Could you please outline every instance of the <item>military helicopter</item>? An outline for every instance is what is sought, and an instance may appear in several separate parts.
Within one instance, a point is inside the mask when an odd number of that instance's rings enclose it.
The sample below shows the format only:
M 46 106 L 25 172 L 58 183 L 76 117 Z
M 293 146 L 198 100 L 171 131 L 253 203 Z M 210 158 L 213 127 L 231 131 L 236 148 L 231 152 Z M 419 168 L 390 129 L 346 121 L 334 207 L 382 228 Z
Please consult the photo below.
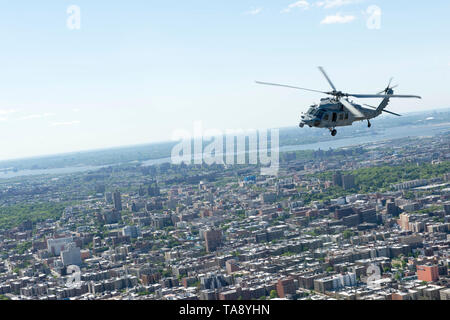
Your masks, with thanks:
M 332 96 L 327 98 L 322 98 L 319 105 L 315 104 L 311 105 L 306 113 L 302 113 L 299 126 L 302 128 L 306 125 L 310 127 L 325 128 L 329 129 L 332 136 L 336 136 L 337 132 L 336 127 L 347 126 L 351 125 L 356 121 L 362 121 L 367 120 L 369 129 L 371 126 L 370 120 L 376 117 L 384 112 L 398 116 L 401 115 L 384 109 L 389 105 L 390 98 L 416 98 L 421 99 L 421 96 L 411 95 L 394 95 L 393 89 L 399 85 L 391 86 L 393 78 L 391 78 L 387 87 L 382 91 L 377 94 L 357 94 L 345 93 L 338 91 L 328 76 L 323 67 L 318 67 L 320 71 L 324 76 L 333 90 L 329 92 L 309 89 L 286 85 L 256 81 L 259 84 L 284 87 L 303 90 L 325 94 Z M 367 108 L 349 101 L 347 97 L 362 98 L 384 98 L 379 106 L 375 107 L 365 104 Z

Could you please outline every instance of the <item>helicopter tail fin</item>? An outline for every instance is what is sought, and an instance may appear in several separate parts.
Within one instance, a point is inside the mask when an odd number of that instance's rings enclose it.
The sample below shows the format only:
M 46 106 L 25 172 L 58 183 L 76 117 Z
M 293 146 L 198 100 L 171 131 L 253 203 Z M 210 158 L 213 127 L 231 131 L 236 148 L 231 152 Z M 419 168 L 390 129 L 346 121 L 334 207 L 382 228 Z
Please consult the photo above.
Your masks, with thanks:
M 391 98 L 387 97 L 383 99 L 383 100 L 378 107 L 376 111 L 380 113 L 387 107 L 390 101 L 390 99 Z M 393 89 L 389 88 L 386 90 L 386 94 L 389 95 L 393 95 L 394 93 Z

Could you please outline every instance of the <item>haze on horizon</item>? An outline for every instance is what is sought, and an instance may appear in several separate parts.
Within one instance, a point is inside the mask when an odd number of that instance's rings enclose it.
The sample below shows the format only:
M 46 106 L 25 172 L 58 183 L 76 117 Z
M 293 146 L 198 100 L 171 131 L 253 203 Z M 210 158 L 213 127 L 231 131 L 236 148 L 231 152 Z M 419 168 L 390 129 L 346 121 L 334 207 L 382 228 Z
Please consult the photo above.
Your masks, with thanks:
M 287 1 L 253 1 L 225 2 L 198 0 L 174 4 L 158 1 L 96 1 L 78 0 L 57 2 L 47 0 L 25 5 L 15 2 L 1 3 L 0 8 L 0 32 L 3 42 L 0 54 L 0 130 L 2 134 L 0 160 L 64 153 L 170 140 L 173 132 L 178 129 L 192 130 L 194 121 L 202 121 L 204 127 L 221 129 L 290 127 L 297 125 L 300 113 L 323 96 L 319 94 L 255 85 L 254 80 L 276 82 L 329 91 L 329 86 L 315 67 L 323 65 L 340 91 L 370 93 L 382 90 L 392 75 L 399 94 L 419 94 L 424 100 L 415 101 L 398 99 L 392 102 L 390 110 L 403 113 L 448 107 L 450 99 L 448 84 L 450 80 L 450 44 L 447 40 L 450 22 L 447 18 L 450 7 L 449 1 L 422 2 L 369 0 Z M 81 30 L 67 29 L 67 7 L 77 5 L 81 10 Z M 367 29 L 367 8 L 376 4 L 382 11 L 380 29 Z M 372 105 L 380 102 L 376 100 L 357 100 Z

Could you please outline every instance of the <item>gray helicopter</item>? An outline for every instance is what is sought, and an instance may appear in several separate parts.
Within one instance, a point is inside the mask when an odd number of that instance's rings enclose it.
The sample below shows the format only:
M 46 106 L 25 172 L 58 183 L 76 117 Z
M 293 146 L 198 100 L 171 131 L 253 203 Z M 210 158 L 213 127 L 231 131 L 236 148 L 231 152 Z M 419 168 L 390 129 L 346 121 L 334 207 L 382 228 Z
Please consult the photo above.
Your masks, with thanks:
M 416 98 L 421 99 L 421 96 L 411 95 L 395 95 L 393 90 L 397 85 L 391 87 L 392 77 L 386 89 L 376 94 L 355 94 L 345 93 L 338 91 L 328 76 L 323 67 L 318 67 L 330 85 L 333 90 L 328 92 L 309 89 L 273 83 L 255 81 L 259 84 L 284 87 L 309 91 L 330 95 L 332 97 L 322 98 L 319 105 L 315 104 L 310 106 L 307 112 L 302 114 L 299 126 L 302 128 L 305 126 L 321 128 L 326 128 L 330 130 L 332 136 L 336 136 L 337 132 L 336 127 L 349 126 L 353 124 L 353 122 L 367 120 L 369 129 L 371 126 L 370 120 L 376 117 L 384 112 L 398 116 L 400 115 L 384 109 L 389 105 L 390 98 Z M 362 98 L 384 98 L 379 106 L 375 107 L 365 104 L 367 108 L 349 101 L 347 97 Z

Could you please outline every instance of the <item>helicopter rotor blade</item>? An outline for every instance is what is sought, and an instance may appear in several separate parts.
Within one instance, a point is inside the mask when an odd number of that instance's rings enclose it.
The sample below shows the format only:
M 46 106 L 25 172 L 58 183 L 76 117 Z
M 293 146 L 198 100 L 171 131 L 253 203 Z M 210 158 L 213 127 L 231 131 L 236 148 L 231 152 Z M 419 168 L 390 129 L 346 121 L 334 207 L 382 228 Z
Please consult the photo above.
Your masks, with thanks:
M 348 110 L 357 118 L 365 118 L 364 114 L 363 114 L 354 106 L 347 100 L 344 98 L 343 98 L 339 100 L 344 106 L 347 110 Z
M 351 96 L 357 98 L 413 98 L 422 99 L 422 97 L 421 96 L 411 95 L 395 95 L 377 94 L 344 94 L 344 96 Z
M 402 116 L 401 115 L 384 109 L 381 111 L 398 116 Z M 366 104 L 363 105 L 366 106 L 376 110 L 377 108 L 373 106 Z
M 326 72 L 323 67 L 319 66 L 318 68 L 324 76 L 334 91 L 337 91 L 336 87 L 334 85 L 328 76 Z
M 382 111 L 396 116 L 401 116 L 401 115 L 387 110 L 384 110 Z
M 392 76 L 390 79 L 387 87 L 390 88 L 392 82 L 394 78 Z
M 298 87 L 287 85 L 272 83 L 268 83 L 266 82 L 254 81 L 258 84 L 265 85 L 276 86 L 290 88 L 302 90 L 314 92 L 326 94 L 330 94 L 327 92 L 310 89 Z

